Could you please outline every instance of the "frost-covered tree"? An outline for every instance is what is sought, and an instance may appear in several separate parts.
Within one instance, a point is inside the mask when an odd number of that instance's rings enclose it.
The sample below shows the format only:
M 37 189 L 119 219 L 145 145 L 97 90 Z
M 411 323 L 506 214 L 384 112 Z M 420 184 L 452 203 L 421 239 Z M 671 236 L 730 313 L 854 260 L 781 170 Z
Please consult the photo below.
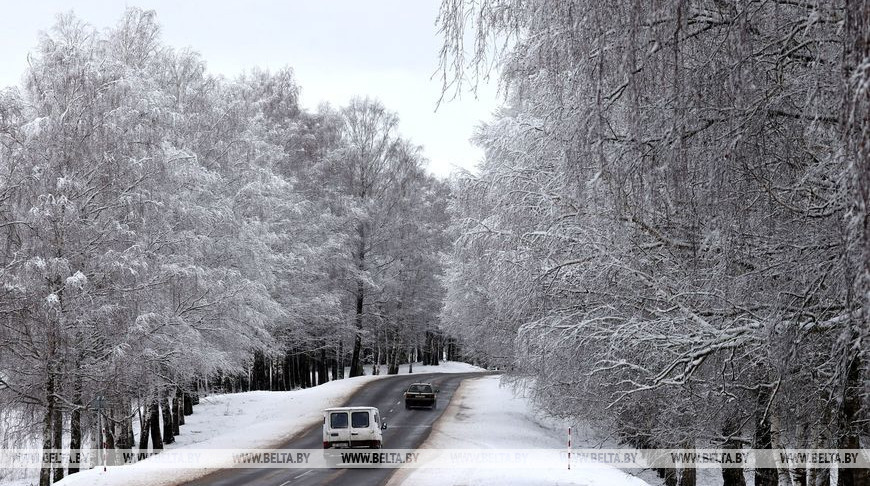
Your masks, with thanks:
M 379 280 L 384 271 L 393 263 L 391 257 L 385 250 L 392 236 L 388 229 L 397 216 L 396 206 L 401 196 L 398 190 L 409 178 L 408 169 L 400 155 L 401 140 L 397 131 L 398 117 L 379 102 L 366 98 L 356 98 L 339 111 L 339 128 L 340 142 L 328 156 L 328 172 L 345 201 L 350 228 L 352 265 L 348 272 L 353 303 L 355 328 L 350 366 L 350 377 L 363 375 L 363 341 L 366 324 L 374 325 L 382 312 L 375 309 L 376 303 L 371 293 L 379 292 L 382 284 Z
M 295 196 L 266 169 L 259 170 L 247 151 L 231 153 L 228 148 L 242 140 L 249 120 L 232 116 L 232 108 L 218 102 L 222 97 L 194 54 L 176 54 L 161 46 L 153 13 L 130 10 L 117 28 L 102 34 L 70 16 L 62 16 L 32 57 L 23 92 L 6 91 L 3 100 L 3 227 L 6 233 L 3 257 L 4 274 L 2 356 L 3 392 L 17 407 L 36 408 L 42 416 L 44 447 L 60 447 L 61 427 L 69 419 L 73 449 L 81 445 L 82 421 L 95 425 L 92 415 L 97 400 L 106 404 L 104 420 L 110 421 L 108 442 L 131 447 L 133 398 L 141 397 L 155 449 L 163 445 L 156 419 L 159 402 L 164 402 L 164 423 L 177 387 L 187 387 L 216 370 L 242 370 L 247 356 L 238 346 L 264 346 L 273 340 L 267 329 L 284 313 L 264 287 L 273 276 L 259 267 L 270 255 L 252 257 L 262 236 L 259 222 L 238 208 L 261 183 L 286 201 Z M 51 480 L 52 468 L 44 469 L 40 481 L 46 485 Z M 54 467 L 54 480 L 63 476 L 63 468 Z M 201 130 L 208 122 L 213 131 Z
M 510 0 L 484 3 L 453 1 L 443 3 L 441 18 L 446 88 L 494 60 L 500 66 L 508 109 L 482 129 L 479 139 L 488 153 L 479 175 L 457 181 L 454 228 L 459 232 L 445 317 L 459 331 L 464 317 L 497 315 L 504 333 L 475 341 L 487 355 L 504 359 L 518 374 L 536 378 L 535 395 L 554 412 L 568 416 L 601 411 L 596 418 L 614 428 L 626 442 L 644 446 L 692 447 L 698 444 L 753 444 L 756 448 L 858 445 L 867 432 L 866 366 L 862 362 L 865 304 L 851 297 L 865 243 L 846 221 L 861 203 L 857 165 L 866 118 L 853 110 L 867 98 L 860 83 L 866 51 L 866 5 L 838 2 L 756 2 L 682 1 L 593 3 L 584 1 L 523 3 Z M 755 484 L 776 484 L 775 471 L 758 470 Z M 483 319 L 467 335 L 492 329 L 494 319 Z M 843 477 L 847 484 L 861 484 L 861 471 Z M 472 41 L 463 38 L 468 28 L 476 35 Z M 742 479 L 725 476 L 730 485 Z
M 0 92 L 0 274 L 0 446 L 14 448 L 31 439 L 41 440 L 45 449 L 62 448 L 67 430 L 73 450 L 92 440 L 121 450 L 135 447 L 158 450 L 172 442 L 203 388 L 219 386 L 234 390 L 296 388 L 342 377 L 345 359 L 353 352 L 352 368 L 359 374 L 361 350 L 383 349 L 377 360 L 392 365 L 415 356 L 427 333 L 435 329 L 442 291 L 438 281 L 444 244 L 446 186 L 424 174 L 422 152 L 398 135 L 395 116 L 376 101 L 357 99 L 344 108 L 307 113 L 298 106 L 298 87 L 289 68 L 273 73 L 255 70 L 233 81 L 207 74 L 205 62 L 195 51 L 174 49 L 162 43 L 155 12 L 130 9 L 113 28 L 100 32 L 70 14 L 60 16 L 31 55 L 22 86 Z M 40 485 L 48 485 L 68 471 L 57 462 L 41 470 Z

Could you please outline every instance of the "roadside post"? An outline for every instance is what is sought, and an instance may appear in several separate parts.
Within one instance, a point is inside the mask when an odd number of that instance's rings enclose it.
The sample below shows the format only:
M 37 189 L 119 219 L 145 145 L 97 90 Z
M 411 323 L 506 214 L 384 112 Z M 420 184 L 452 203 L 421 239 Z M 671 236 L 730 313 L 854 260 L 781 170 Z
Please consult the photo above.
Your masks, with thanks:
M 567 456 L 568 458 L 568 470 L 572 469 L 571 468 L 571 426 L 569 426 L 568 429 L 568 442 L 567 440 L 568 452 Z

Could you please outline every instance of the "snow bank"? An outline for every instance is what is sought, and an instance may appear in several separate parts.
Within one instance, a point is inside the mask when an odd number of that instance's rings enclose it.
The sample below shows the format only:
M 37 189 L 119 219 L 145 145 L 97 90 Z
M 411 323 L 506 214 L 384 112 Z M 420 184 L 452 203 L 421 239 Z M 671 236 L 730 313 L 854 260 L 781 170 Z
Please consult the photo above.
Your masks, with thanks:
M 559 449 L 566 447 L 566 431 L 541 422 L 525 399 L 515 397 L 510 389 L 501 387 L 499 376 L 488 376 L 480 378 L 465 380 L 460 386 L 443 415 L 436 423 L 422 448 L 445 449 Z M 593 468 L 557 469 L 523 469 L 513 468 L 491 469 L 399 469 L 387 486 L 411 485 L 416 486 L 440 486 L 456 484 L 480 486 L 523 485 L 570 485 L 603 486 L 622 485 L 643 486 L 649 484 L 618 469 L 601 465 Z
M 414 364 L 411 371 L 415 374 L 432 373 L 454 373 L 477 372 L 482 372 L 487 370 L 464 362 L 446 361 L 442 361 L 440 364 L 435 366 L 427 365 Z M 409 371 L 409 364 L 404 364 L 399 366 L 399 374 L 407 374 Z M 381 365 L 379 371 L 381 375 L 387 374 L 387 365 Z M 365 372 L 370 373 L 373 371 L 370 365 L 365 367 Z
M 368 382 L 388 377 L 385 367 L 382 374 L 343 379 L 306 389 L 283 392 L 260 391 L 209 396 L 201 399 L 200 404 L 195 407 L 193 415 L 185 417 L 185 424 L 175 442 L 165 447 L 172 450 L 263 448 L 275 447 L 296 435 L 321 422 L 323 408 L 341 405 L 351 394 Z M 212 469 L 156 469 L 148 466 L 149 460 L 132 465 L 108 467 L 106 472 L 100 467 L 75 474 L 55 484 L 63 486 L 103 486 L 107 485 L 148 486 L 178 484 L 208 474 Z M 438 366 L 414 365 L 413 374 L 470 372 L 485 371 L 481 368 L 464 363 L 444 362 Z M 400 374 L 408 374 L 408 364 L 400 367 Z M 372 371 L 368 366 L 366 372 Z

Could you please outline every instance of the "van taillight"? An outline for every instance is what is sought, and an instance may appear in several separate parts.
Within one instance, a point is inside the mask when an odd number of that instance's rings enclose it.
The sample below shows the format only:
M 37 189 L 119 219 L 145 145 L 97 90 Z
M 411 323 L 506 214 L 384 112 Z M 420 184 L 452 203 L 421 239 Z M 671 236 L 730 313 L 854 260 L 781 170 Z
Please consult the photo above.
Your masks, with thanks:
M 330 448 L 331 446 L 330 442 L 323 441 L 323 448 L 326 449 Z

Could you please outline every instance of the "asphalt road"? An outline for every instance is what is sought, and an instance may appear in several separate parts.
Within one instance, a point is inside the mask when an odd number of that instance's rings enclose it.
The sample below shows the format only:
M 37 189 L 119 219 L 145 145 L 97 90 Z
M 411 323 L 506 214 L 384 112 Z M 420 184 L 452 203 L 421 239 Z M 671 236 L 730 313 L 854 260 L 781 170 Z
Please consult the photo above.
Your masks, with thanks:
M 416 374 L 400 375 L 371 382 L 352 395 L 343 406 L 374 406 L 380 409 L 381 415 L 388 425 L 388 429 L 383 432 L 383 449 L 410 449 L 419 447 L 429 435 L 432 424 L 440 417 L 462 380 L 482 373 L 461 373 L 457 374 Z M 319 469 L 284 468 L 278 469 L 234 468 L 217 471 L 196 481 L 185 483 L 185 486 L 239 486 L 243 485 L 264 486 L 314 486 L 325 485 L 348 486 L 374 486 L 384 484 L 397 469 Z M 440 389 L 436 410 L 422 409 L 405 410 L 401 394 L 411 382 L 432 382 Z M 313 454 L 320 454 L 322 449 L 322 426 L 318 425 L 277 448 L 296 449 L 312 449 Z

